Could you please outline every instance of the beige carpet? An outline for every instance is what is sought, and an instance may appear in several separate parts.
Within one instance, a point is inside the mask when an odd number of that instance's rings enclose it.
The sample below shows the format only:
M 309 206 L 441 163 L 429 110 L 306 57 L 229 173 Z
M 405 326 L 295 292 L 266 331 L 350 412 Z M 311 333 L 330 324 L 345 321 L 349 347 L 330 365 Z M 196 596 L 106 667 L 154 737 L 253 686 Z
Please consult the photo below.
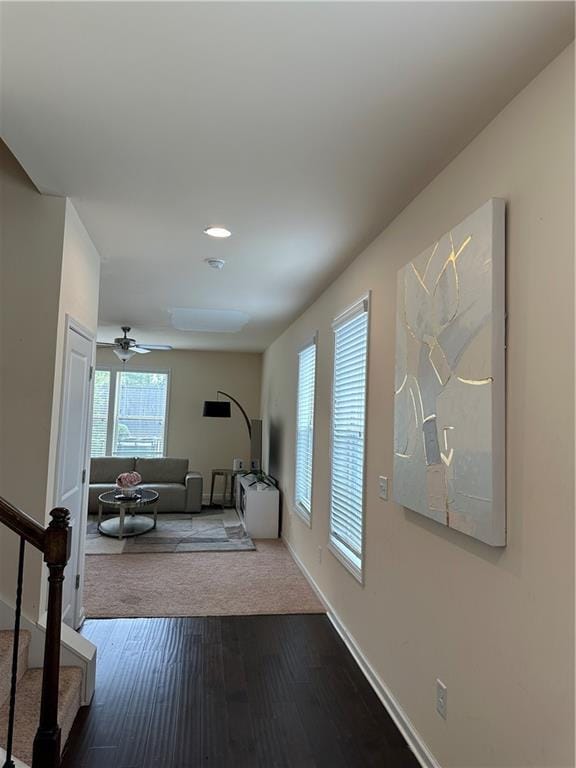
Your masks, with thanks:
M 87 618 L 151 617 L 315 613 L 325 613 L 322 605 L 281 540 L 257 540 L 255 552 L 210 552 L 146 554 L 94 555 L 86 558 L 84 602 Z

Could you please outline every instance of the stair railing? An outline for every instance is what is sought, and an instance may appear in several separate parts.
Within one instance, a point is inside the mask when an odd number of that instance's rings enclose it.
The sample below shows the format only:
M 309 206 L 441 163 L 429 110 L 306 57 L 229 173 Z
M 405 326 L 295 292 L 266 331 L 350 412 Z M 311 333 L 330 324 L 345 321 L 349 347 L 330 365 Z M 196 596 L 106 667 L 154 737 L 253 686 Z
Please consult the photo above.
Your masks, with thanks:
M 17 574 L 13 649 L 5 762 L 2 768 L 15 768 L 12 755 L 18 674 L 19 636 L 21 620 L 25 549 L 27 542 L 43 553 L 43 559 L 49 569 L 47 614 L 44 653 L 40 716 L 33 747 L 32 768 L 58 768 L 60 764 L 61 731 L 58 721 L 58 704 L 62 608 L 62 591 L 65 568 L 70 555 L 69 511 L 63 508 L 55 508 L 49 513 L 52 519 L 46 529 L 0 496 L 0 522 L 6 526 L 20 537 Z

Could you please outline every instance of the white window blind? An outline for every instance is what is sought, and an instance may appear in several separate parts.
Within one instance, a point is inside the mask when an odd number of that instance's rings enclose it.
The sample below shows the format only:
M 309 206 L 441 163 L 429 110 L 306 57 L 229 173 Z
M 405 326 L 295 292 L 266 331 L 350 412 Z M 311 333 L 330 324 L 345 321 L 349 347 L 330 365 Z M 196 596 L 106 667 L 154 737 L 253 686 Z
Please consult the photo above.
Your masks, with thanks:
M 110 382 L 111 375 L 109 370 L 96 370 L 94 380 L 94 392 L 92 425 L 91 446 L 91 456 L 96 457 L 101 456 L 105 456 L 107 451 L 107 441 L 109 410 Z
M 334 321 L 334 358 L 331 453 L 330 543 L 332 549 L 357 577 L 361 579 L 363 554 L 365 416 L 366 398 L 368 323 L 368 300 L 364 299 Z
M 161 372 L 97 370 L 95 377 L 92 438 L 92 456 L 112 455 L 117 456 L 163 457 L 165 449 L 165 435 L 168 389 L 168 373 Z
M 296 511 L 309 522 L 311 517 L 313 462 L 315 389 L 316 357 L 316 345 L 315 341 L 299 352 L 298 359 L 298 376 L 296 430 L 295 498 Z

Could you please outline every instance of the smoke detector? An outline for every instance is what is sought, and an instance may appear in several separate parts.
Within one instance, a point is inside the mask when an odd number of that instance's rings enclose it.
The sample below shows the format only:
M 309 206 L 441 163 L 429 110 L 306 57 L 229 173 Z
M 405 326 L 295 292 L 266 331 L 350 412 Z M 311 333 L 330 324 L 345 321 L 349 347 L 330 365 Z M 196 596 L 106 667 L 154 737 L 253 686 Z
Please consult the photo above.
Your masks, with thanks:
M 206 258 L 204 261 L 212 268 L 216 270 L 222 270 L 226 263 L 224 259 L 218 258 Z

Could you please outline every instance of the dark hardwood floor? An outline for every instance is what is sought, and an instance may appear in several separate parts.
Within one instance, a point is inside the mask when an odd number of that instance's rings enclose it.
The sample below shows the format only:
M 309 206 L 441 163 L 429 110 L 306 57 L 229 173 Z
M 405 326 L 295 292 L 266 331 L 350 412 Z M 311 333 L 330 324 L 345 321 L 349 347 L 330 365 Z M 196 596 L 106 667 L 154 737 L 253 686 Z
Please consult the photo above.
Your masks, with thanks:
M 92 705 L 80 711 L 64 755 L 63 768 L 195 768 L 199 766 L 234 768 L 329 768 L 375 766 L 382 768 L 416 768 L 419 764 L 325 615 L 279 615 L 234 617 L 92 620 L 85 623 L 82 633 L 98 646 L 97 690 Z

